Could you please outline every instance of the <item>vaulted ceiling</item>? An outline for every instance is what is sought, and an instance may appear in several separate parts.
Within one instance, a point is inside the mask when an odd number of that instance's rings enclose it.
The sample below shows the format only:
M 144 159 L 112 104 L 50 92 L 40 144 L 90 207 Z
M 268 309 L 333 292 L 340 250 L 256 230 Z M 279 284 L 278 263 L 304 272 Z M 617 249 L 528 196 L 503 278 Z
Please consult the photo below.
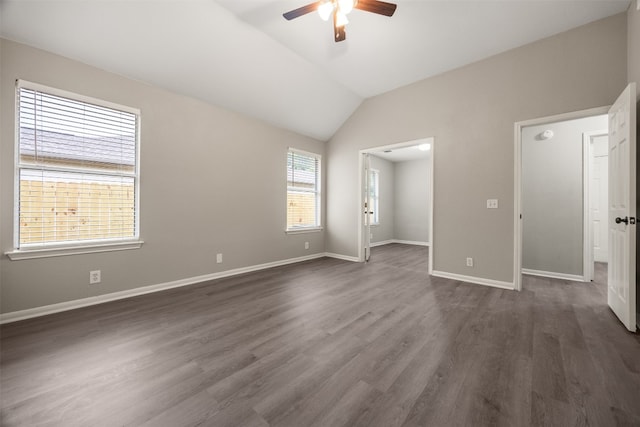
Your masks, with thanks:
M 328 140 L 364 99 L 572 28 L 627 10 L 630 0 L 497 0 L 397 0 L 397 12 L 390 18 L 356 10 L 350 13 L 346 40 L 337 44 L 333 40 L 331 22 L 322 21 L 315 12 L 287 22 L 282 13 L 306 4 L 306 0 L 0 0 L 0 36 L 59 54 L 103 69 L 146 82 L 251 116 L 277 126 L 322 140 Z

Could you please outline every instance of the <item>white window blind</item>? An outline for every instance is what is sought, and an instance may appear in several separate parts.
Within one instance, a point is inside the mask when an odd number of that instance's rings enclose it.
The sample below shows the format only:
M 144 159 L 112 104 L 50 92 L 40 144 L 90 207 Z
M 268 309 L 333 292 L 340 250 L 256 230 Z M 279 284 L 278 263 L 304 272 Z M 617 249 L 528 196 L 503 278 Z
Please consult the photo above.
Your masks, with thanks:
M 287 160 L 287 231 L 300 230 L 320 227 L 320 202 L 321 198 L 320 187 L 320 156 L 316 154 L 303 152 L 299 150 L 289 149 Z
M 16 247 L 23 248 L 62 244 L 115 241 L 138 238 L 138 167 L 137 163 L 139 114 L 136 110 L 20 81 L 17 92 L 18 149 L 17 174 L 20 182 L 16 200 L 18 215 Z

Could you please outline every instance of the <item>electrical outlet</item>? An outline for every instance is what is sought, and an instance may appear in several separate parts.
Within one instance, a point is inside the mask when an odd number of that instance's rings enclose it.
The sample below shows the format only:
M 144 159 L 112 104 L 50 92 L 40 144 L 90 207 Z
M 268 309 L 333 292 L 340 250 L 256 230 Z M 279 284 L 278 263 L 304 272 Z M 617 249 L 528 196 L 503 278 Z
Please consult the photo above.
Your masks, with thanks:
M 101 281 L 101 272 L 100 270 L 96 270 L 94 271 L 90 271 L 89 284 L 99 284 Z
M 473 259 L 474 258 L 468 257 L 466 259 L 466 266 L 469 267 L 473 267 Z
M 497 209 L 498 207 L 498 199 L 487 199 L 487 209 Z
M 310 246 L 309 243 L 310 242 L 305 242 L 305 246 L 304 244 L 306 250 L 308 250 Z
M 222 253 L 218 253 L 216 256 L 216 262 L 218 263 L 222 263 L 223 261 L 223 255 Z

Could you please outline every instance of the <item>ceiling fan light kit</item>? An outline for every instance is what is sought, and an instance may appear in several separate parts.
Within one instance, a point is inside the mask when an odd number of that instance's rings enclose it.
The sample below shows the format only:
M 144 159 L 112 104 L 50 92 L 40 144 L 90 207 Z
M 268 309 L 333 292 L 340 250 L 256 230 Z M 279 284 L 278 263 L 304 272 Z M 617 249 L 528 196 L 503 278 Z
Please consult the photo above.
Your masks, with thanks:
M 397 8 L 396 4 L 389 3 L 377 0 L 321 0 L 282 14 L 285 19 L 291 20 L 316 10 L 321 18 L 326 21 L 333 15 L 334 42 L 338 42 L 346 39 L 345 27 L 348 22 L 347 14 L 351 12 L 354 8 L 373 13 L 385 16 L 392 16 Z

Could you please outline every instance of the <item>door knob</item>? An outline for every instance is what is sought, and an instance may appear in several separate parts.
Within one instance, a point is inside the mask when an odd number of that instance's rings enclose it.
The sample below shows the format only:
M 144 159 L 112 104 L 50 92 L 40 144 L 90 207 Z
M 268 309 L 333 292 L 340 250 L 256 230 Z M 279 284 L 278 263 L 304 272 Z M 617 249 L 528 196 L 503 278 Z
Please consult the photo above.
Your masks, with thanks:
M 619 217 L 618 216 L 615 220 L 616 224 L 624 223 L 628 225 L 629 221 L 628 217 L 624 217 L 624 219 Z

